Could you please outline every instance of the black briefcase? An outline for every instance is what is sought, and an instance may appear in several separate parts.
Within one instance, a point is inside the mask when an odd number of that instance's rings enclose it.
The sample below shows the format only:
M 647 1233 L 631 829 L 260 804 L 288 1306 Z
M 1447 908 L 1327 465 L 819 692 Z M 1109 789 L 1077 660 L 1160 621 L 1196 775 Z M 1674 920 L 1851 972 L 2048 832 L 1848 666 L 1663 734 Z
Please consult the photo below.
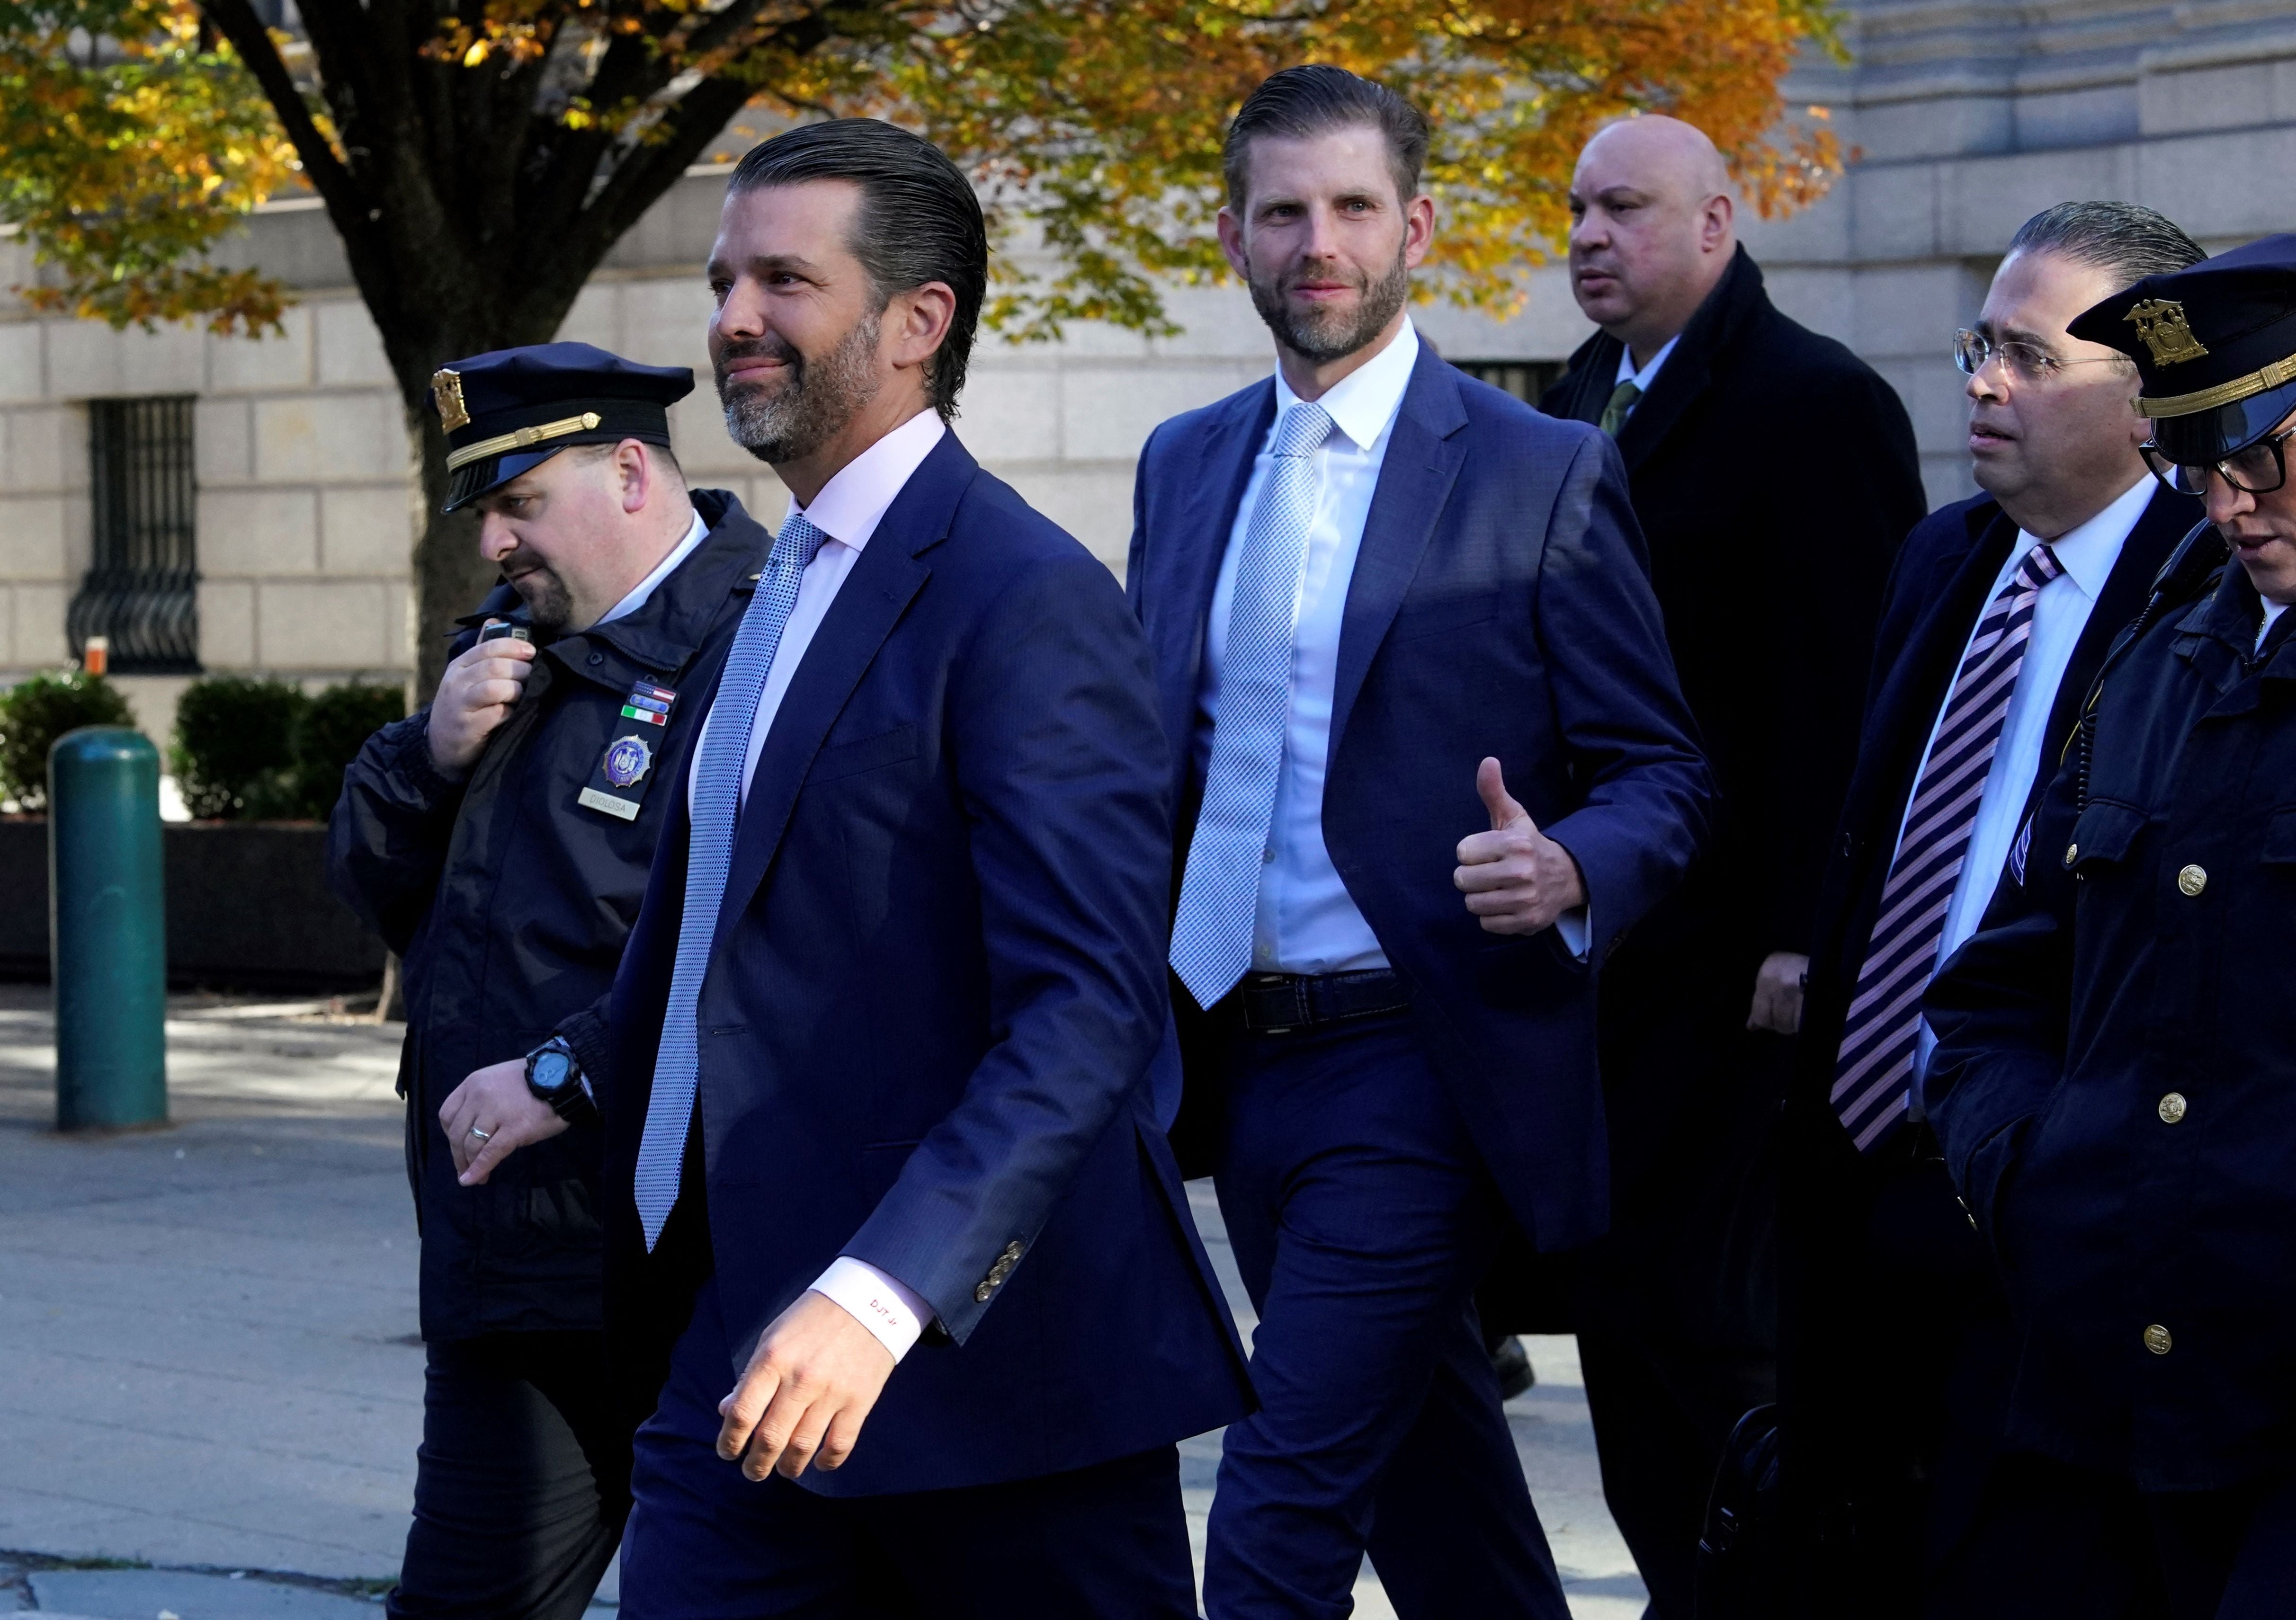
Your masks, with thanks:
M 1695 1613 L 1698 1620 L 1773 1620 L 1784 1612 L 1780 1547 L 1777 1408 L 1771 1403 L 1749 1410 L 1734 1427 L 1712 1487 L 1697 1554 Z

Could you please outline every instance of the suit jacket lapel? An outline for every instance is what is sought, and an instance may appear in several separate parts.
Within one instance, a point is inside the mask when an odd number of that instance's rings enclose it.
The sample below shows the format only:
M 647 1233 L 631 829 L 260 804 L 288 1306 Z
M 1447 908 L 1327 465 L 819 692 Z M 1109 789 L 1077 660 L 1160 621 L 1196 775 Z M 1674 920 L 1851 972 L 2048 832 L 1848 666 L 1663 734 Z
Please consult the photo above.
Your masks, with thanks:
M 1539 402 L 1540 408 L 1562 418 L 1598 425 L 1611 393 L 1614 390 L 1616 373 L 1622 346 L 1618 340 L 1599 330 L 1572 356 L 1565 380 Z
M 2197 502 L 2156 488 L 2129 534 L 2086 624 L 2054 699 L 2044 745 L 2046 750 L 2034 786 L 2035 796 L 2045 792 L 2058 765 L 2059 750 L 2069 739 L 2087 699 L 2087 689 L 2114 637 L 2143 608 L 2152 582 L 2178 542 L 2203 515 Z
M 945 537 L 958 499 L 977 471 L 977 463 L 952 433 L 945 436 L 902 489 L 851 569 L 796 670 L 768 730 L 737 825 L 731 868 L 718 920 L 717 937 L 745 911 L 769 867 L 807 773 L 838 716 L 931 569 L 918 556 Z
M 1903 813 L 1923 749 L 1948 697 L 1977 616 L 1980 613 L 2018 529 L 1990 501 L 1970 512 L 1971 543 L 1961 553 L 1939 558 L 1926 585 L 1930 608 L 1907 638 L 1906 645 L 1916 650 L 1883 696 L 1889 710 L 1873 731 L 1901 764 L 1881 807 L 1886 816 Z
M 1416 572 L 1458 472 L 1462 455 L 1450 438 L 1467 424 L 1455 372 L 1429 348 L 1423 346 L 1390 437 L 1350 580 L 1343 614 L 1328 747 L 1334 757 L 1369 666 Z
M 1159 670 L 1163 672 L 1163 718 L 1184 782 L 1193 765 L 1193 735 L 1210 611 L 1226 546 L 1259 452 L 1273 418 L 1276 392 L 1272 377 L 1231 400 L 1231 410 L 1204 432 L 1200 461 L 1171 525 L 1153 538 L 1143 563 L 1154 571 L 1142 599 Z M 1184 446 L 1177 472 L 1190 474 Z
M 1734 251 L 1732 265 L 1696 312 L 1652 384 L 1648 397 L 1639 401 L 1619 434 L 1618 445 L 1629 473 L 1636 472 L 1663 441 L 1668 432 L 1705 390 L 1711 380 L 1711 362 L 1730 342 L 1744 322 L 1767 304 L 1760 271 L 1741 246 Z

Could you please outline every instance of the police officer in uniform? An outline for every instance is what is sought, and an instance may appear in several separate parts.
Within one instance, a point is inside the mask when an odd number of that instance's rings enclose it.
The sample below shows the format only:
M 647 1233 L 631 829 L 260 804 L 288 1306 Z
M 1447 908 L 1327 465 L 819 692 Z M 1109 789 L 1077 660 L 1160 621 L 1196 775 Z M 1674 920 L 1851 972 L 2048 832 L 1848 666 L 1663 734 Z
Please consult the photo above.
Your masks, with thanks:
M 604 1379 L 599 1201 L 601 1137 L 585 1076 L 598 1068 L 603 1010 L 707 690 L 750 596 L 771 538 L 727 492 L 687 489 L 671 452 L 667 408 L 694 386 L 690 370 L 636 365 L 585 344 L 560 343 L 484 354 L 440 370 L 433 390 L 449 446 L 450 509 L 478 507 L 482 552 L 504 578 L 467 619 L 431 705 L 374 734 L 350 767 L 329 830 L 332 886 L 405 959 L 408 1028 L 398 1086 L 408 1100 L 407 1158 L 422 1240 L 421 1312 L 429 1366 L 413 1523 L 390 1615 L 498 1619 L 580 1616 L 614 1553 L 627 1511 L 631 1427 Z M 519 1157 L 481 1185 L 466 1173 L 490 1134 L 521 1109 L 555 1109 L 576 1126 Z
M 1964 1205 L 2002 1269 L 2021 1340 L 2005 1460 L 1995 1469 L 1974 1529 L 1930 1609 L 1961 1620 L 2013 1616 L 2245 1620 L 2296 1614 L 2296 658 L 2286 607 L 2296 601 L 2296 491 L 2287 474 L 2296 421 L 2296 235 L 2278 235 L 2127 288 L 2072 322 L 2073 336 L 2118 348 L 2136 360 L 2154 435 L 2144 452 L 2164 485 L 2203 498 L 2208 519 L 2170 559 L 2146 607 L 2110 653 L 2031 833 L 2021 883 L 2005 882 L 1985 929 L 1951 961 L 1925 1002 L 1939 1042 L 1925 1084 L 1931 1117 Z

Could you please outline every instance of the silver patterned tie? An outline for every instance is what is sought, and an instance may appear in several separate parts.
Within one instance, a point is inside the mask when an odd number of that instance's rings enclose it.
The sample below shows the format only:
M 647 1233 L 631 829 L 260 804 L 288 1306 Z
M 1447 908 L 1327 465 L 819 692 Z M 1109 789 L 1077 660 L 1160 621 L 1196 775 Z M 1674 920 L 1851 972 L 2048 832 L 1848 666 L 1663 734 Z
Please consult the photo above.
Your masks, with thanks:
M 1281 773 L 1291 698 L 1295 613 L 1318 488 L 1315 454 L 1329 436 L 1333 421 L 1320 405 L 1300 401 L 1287 409 L 1274 435 L 1271 470 L 1250 522 L 1234 588 L 1220 677 L 1213 747 L 1201 809 L 1186 861 L 1169 954 L 1169 964 L 1201 1007 L 1209 1009 L 1235 986 L 1250 965 L 1259 881 Z
M 765 684 L 799 593 L 801 577 L 827 536 L 801 515 L 791 515 L 777 535 L 768 561 L 729 651 L 701 749 L 693 792 L 692 832 L 681 924 L 649 1106 L 635 1175 L 635 1195 L 649 1253 L 653 1249 L 676 1199 L 698 1079 L 697 1002 L 729 873 L 751 732 Z

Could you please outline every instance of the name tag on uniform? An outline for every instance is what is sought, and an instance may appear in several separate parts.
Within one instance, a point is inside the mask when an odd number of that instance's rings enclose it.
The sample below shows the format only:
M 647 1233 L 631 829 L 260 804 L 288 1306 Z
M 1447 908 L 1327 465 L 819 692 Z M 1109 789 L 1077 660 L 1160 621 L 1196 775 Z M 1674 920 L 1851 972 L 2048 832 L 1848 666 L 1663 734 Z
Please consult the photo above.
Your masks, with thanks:
M 635 684 L 621 706 L 614 735 L 578 798 L 579 806 L 626 821 L 634 821 L 640 812 L 643 798 L 654 775 L 655 757 L 676 700 L 676 691 L 645 683 Z

